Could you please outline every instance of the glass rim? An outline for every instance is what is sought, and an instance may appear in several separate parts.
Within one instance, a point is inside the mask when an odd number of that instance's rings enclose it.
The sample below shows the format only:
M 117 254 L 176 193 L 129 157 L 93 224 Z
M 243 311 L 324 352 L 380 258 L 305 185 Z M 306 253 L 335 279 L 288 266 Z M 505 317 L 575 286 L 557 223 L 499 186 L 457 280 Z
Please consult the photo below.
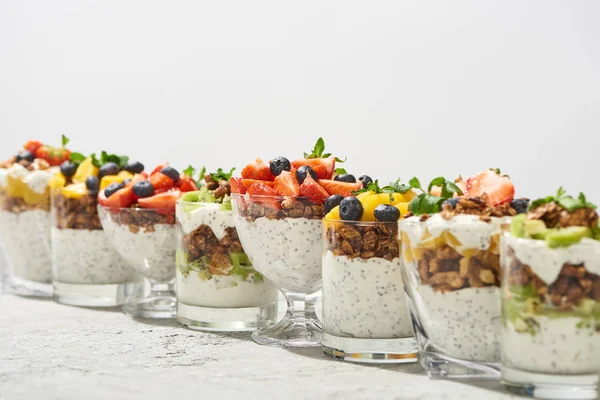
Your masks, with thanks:
M 175 213 L 175 208 L 153 208 L 131 207 L 113 207 L 105 206 L 99 203 L 98 203 L 97 207 L 109 211 L 120 211 L 122 212 L 128 210 L 132 212 L 138 212 L 142 213 L 151 212 L 169 212 Z

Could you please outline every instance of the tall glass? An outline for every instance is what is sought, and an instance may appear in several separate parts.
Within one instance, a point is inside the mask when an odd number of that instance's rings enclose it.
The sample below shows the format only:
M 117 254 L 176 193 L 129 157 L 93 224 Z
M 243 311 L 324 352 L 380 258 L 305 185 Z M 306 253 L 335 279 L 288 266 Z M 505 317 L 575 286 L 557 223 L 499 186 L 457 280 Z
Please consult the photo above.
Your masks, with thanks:
M 236 230 L 231 209 L 228 204 L 189 202 L 180 199 L 177 204 L 177 224 L 178 240 L 176 282 L 178 304 L 177 309 L 177 321 L 190 329 L 223 331 L 251 331 L 276 323 L 278 289 L 254 269 L 243 249 Z
M 129 299 L 142 296 L 143 280 L 114 249 L 106 240 L 97 211 L 97 197 L 95 193 L 72 197 L 64 196 L 62 189 L 53 189 L 52 194 L 52 255 L 54 298 L 59 303 L 82 306 L 107 307 L 122 305 Z
M 502 290 L 502 381 L 509 390 L 542 399 L 597 399 L 600 365 L 600 241 L 584 238 L 578 243 L 567 247 L 549 248 L 544 240 L 524 239 L 505 234 L 502 238 L 501 261 L 503 271 Z
M 322 228 L 323 207 L 305 198 L 298 198 L 279 196 L 256 196 L 233 194 L 232 201 L 234 220 L 241 243 L 254 268 L 272 282 L 283 292 L 288 305 L 288 309 L 284 318 L 273 326 L 259 329 L 253 333 L 254 340 L 260 344 L 276 346 L 301 347 L 320 346 L 322 329 L 315 312 L 315 305 L 321 288 Z
M 420 361 L 430 378 L 482 378 L 499 379 L 500 348 L 499 343 L 500 317 L 500 292 L 499 235 L 510 224 L 510 218 L 491 218 L 483 222 L 478 216 L 459 215 L 447 220 L 438 214 L 428 219 L 413 217 L 400 221 L 404 279 L 416 337 L 421 351 Z
M 120 256 L 127 261 L 129 265 L 150 281 L 151 289 L 149 296 L 126 303 L 122 308 L 126 313 L 136 317 L 155 318 L 174 318 L 176 314 L 176 299 L 174 290 L 177 237 L 175 225 L 175 209 L 112 208 L 99 205 L 98 210 L 105 236 Z
M 389 363 L 417 362 L 418 347 L 414 338 L 411 321 L 405 298 L 399 251 L 398 222 L 361 222 L 324 220 L 323 225 L 324 232 L 323 271 L 323 348 L 325 353 L 335 358 L 356 362 Z

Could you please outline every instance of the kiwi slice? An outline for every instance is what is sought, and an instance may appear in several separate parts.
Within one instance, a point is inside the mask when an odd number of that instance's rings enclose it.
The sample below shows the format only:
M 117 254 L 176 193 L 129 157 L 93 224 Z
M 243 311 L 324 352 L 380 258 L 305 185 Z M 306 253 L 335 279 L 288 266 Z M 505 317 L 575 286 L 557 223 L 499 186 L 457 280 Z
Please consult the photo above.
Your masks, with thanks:
M 215 197 L 210 193 L 206 187 L 204 187 L 197 191 L 188 192 L 183 195 L 182 200 L 186 202 L 214 203 L 216 202 Z
M 545 224 L 542 220 L 529 220 L 525 219 L 522 223 L 525 235 L 530 237 L 534 237 L 539 234 L 547 230 L 547 228 Z
M 229 254 L 230 259 L 233 265 L 245 265 L 250 266 L 251 264 L 247 255 L 243 252 L 233 252 Z
M 581 239 L 587 237 L 591 237 L 592 232 L 589 228 L 585 227 L 575 226 L 571 226 L 573 227 L 568 227 L 551 232 L 546 235 L 545 240 L 549 247 L 553 248 L 560 247 L 564 247 L 580 242 Z
M 524 214 L 519 214 L 515 216 L 514 216 L 511 223 L 510 228 L 510 233 L 515 237 L 520 238 L 524 238 L 525 236 L 524 222 L 526 221 L 526 215 Z

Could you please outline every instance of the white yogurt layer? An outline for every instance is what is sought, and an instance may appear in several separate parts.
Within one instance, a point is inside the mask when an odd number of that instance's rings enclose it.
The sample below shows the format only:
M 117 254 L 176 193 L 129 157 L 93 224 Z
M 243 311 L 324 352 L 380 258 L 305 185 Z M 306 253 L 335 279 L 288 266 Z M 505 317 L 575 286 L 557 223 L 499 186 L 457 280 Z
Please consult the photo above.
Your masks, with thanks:
M 500 289 L 496 287 L 468 288 L 446 293 L 436 292 L 428 285 L 419 285 L 412 288 L 415 306 L 418 310 L 419 321 L 424 331 L 434 346 L 448 355 L 460 359 L 473 361 L 496 362 L 500 360 L 499 334 L 501 325 Z
M 420 217 L 412 217 L 399 221 L 400 229 L 406 232 L 413 246 L 420 243 L 427 229 L 433 237 L 439 237 L 446 231 L 452 234 L 461 244 L 454 248 L 459 253 L 468 249 L 485 250 L 490 247 L 491 239 L 492 235 L 499 233 L 503 231 L 502 226 L 511 223 L 511 217 L 501 217 L 503 218 L 491 217 L 491 222 L 485 222 L 480 220 L 479 216 L 471 215 L 457 215 L 448 220 L 442 218 L 441 214 L 436 214 L 424 221 L 420 221 Z
M 213 203 L 185 203 L 180 201 L 177 203 L 176 216 L 182 227 L 183 231 L 186 235 L 192 232 L 200 225 L 206 225 L 210 227 L 215 235 L 219 240 L 224 237 L 226 228 L 231 228 L 235 227 L 232 210 L 221 210 L 221 204 Z
M 57 171 L 55 167 L 44 170 L 38 170 L 32 171 L 23 178 L 23 182 L 34 192 L 40 194 L 44 194 L 48 186 L 49 180 L 54 176 Z
M 400 258 L 395 258 L 392 262 L 382 258 L 373 257 L 368 259 L 355 258 L 351 259 L 345 256 L 335 256 L 329 249 L 323 257 L 322 265 L 323 277 L 323 328 L 326 333 L 336 336 L 360 338 L 379 338 L 383 339 L 413 337 L 413 332 L 409 313 L 405 300 Z
M 8 176 L 8 170 L 4 168 L 0 168 L 0 188 L 6 188 L 7 184 Z
M 511 321 L 502 331 L 502 360 L 505 365 L 522 370 L 539 373 L 560 374 L 582 374 L 597 373 L 600 369 L 600 333 L 595 330 L 594 324 L 588 327 L 577 327 L 583 319 L 572 317 L 562 317 L 554 318 L 543 316 L 536 316 L 535 320 L 539 323 L 539 328 L 535 335 L 517 332 Z
M 8 169 L 8 175 L 12 178 L 17 179 L 21 179 L 28 175 L 29 174 L 29 170 L 20 164 L 16 163 L 12 163 L 14 164 L 9 168 Z
M 278 292 L 275 286 L 266 279 L 261 282 L 253 282 L 254 274 L 250 274 L 246 280 L 239 276 L 219 276 L 213 275 L 211 279 L 202 279 L 196 271 L 191 271 L 186 277 L 177 269 L 176 279 L 177 297 L 179 302 L 189 305 L 204 307 L 229 308 L 237 308 L 262 306 L 276 301 Z
M 584 263 L 586 268 L 590 273 L 600 274 L 600 242 L 589 238 L 583 238 L 580 242 L 567 247 L 549 248 L 544 240 L 525 239 L 517 238 L 507 233 L 502 238 L 504 244 L 510 246 L 515 252 L 515 256 L 523 263 L 529 265 L 536 274 L 548 285 L 555 281 L 565 263 L 576 264 Z
M 38 282 L 47 283 L 52 282 L 52 269 L 50 243 L 51 217 L 49 211 L 36 209 L 15 213 L 0 210 L 0 233 L 7 259 L 11 268 L 10 273 L 18 277 Z
M 152 232 L 141 229 L 136 233 L 131 232 L 128 225 L 123 225 L 109 223 L 102 225 L 107 236 L 109 235 L 111 242 L 119 254 L 134 268 L 147 278 L 155 281 L 161 283 L 169 282 L 175 278 L 176 246 L 176 230 L 175 225 L 161 224 L 155 224 Z
M 139 281 L 139 275 L 121 257 L 108 242 L 102 230 L 72 229 L 64 229 L 52 228 L 53 279 L 55 282 L 85 284 L 112 284 Z
M 235 220 L 240 241 L 254 268 L 280 288 L 294 293 L 313 293 L 319 290 L 321 286 L 322 239 L 322 221 L 303 218 L 295 218 L 277 219 L 259 218 L 249 223 L 244 217 L 236 216 Z

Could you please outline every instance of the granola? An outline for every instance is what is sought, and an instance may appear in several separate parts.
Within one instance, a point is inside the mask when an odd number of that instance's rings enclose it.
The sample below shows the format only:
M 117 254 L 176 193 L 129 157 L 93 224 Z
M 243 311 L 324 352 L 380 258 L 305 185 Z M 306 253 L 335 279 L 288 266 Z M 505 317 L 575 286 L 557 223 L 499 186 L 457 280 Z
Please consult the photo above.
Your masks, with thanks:
M 155 232 L 155 225 L 161 224 L 168 225 L 175 225 L 175 211 L 160 211 L 135 207 L 132 207 L 121 211 L 115 211 L 117 215 L 116 221 L 121 225 L 128 225 L 130 233 L 138 233 L 139 231 L 150 232 Z
M 327 224 L 326 237 L 326 244 L 328 249 L 336 256 L 346 256 L 349 258 L 357 258 L 368 259 L 373 257 L 384 258 L 390 261 L 399 256 L 398 235 L 398 228 L 397 223 L 374 222 L 369 224 L 351 223 L 339 223 Z
M 451 204 L 447 202 L 443 204 L 441 214 L 444 219 L 448 220 L 457 215 L 475 215 L 480 216 L 481 221 L 490 222 L 492 217 L 498 217 L 515 216 L 518 212 L 512 207 L 510 202 L 506 202 L 496 205 L 489 205 L 487 195 L 485 192 L 483 195 L 475 197 L 464 197 L 458 198 L 456 206 L 453 208 Z
M 280 201 L 276 198 L 265 200 L 259 200 L 251 197 L 240 198 L 240 202 L 243 201 L 243 206 L 239 207 L 240 215 L 244 217 L 250 222 L 263 217 L 270 219 L 303 218 L 318 220 L 323 218 L 324 214 L 323 205 L 314 203 L 306 198 L 287 198 Z
M 0 208 L 5 211 L 17 214 L 27 211 L 32 210 L 39 210 L 50 211 L 50 201 L 44 201 L 37 204 L 28 204 L 23 198 L 17 197 L 12 197 L 8 195 L 5 191 L 0 190 Z

